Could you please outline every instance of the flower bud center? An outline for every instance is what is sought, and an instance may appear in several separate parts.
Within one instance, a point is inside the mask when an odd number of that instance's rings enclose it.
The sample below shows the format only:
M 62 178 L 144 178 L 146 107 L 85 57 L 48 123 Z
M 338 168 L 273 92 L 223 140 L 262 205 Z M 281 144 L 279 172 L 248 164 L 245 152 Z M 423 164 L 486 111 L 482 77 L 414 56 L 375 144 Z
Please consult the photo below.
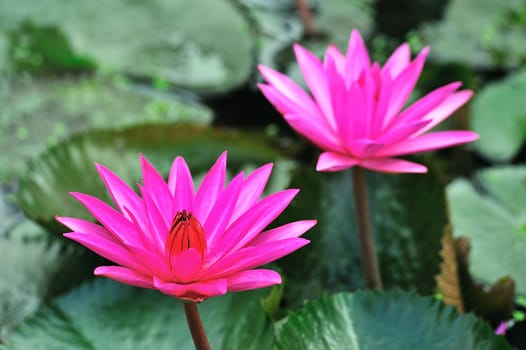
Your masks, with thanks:
M 176 214 L 171 226 L 165 245 L 165 252 L 168 258 L 178 255 L 183 252 L 192 248 L 196 249 L 200 254 L 203 259 L 207 249 L 205 233 L 200 223 L 191 213 L 187 213 L 185 209 Z

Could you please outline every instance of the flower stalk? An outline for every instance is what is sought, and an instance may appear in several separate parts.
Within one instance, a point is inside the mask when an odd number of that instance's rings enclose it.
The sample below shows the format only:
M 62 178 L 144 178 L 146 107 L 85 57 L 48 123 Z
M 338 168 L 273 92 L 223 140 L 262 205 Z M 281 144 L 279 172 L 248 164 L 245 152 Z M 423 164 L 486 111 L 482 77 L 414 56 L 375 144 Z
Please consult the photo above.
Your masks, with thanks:
M 365 170 L 360 167 L 354 167 L 352 171 L 353 185 L 353 193 L 360 246 L 363 267 L 367 288 L 379 290 L 383 290 L 382 282 L 375 251 L 373 236 L 367 197 L 366 187 Z
M 184 308 L 187 321 L 195 346 L 196 350 L 212 350 L 209 343 L 198 311 L 197 304 L 192 302 L 184 302 Z

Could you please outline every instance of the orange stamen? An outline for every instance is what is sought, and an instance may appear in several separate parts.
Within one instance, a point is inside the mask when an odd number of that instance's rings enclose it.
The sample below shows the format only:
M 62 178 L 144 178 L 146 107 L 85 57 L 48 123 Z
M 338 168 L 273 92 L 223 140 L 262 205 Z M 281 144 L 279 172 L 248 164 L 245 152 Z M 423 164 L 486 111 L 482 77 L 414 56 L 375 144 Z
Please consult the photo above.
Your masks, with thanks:
M 196 249 L 200 254 L 203 259 L 207 249 L 205 233 L 200 223 L 191 213 L 188 213 L 184 210 L 177 213 L 172 223 L 165 245 L 165 253 L 170 263 L 172 257 L 192 248 Z

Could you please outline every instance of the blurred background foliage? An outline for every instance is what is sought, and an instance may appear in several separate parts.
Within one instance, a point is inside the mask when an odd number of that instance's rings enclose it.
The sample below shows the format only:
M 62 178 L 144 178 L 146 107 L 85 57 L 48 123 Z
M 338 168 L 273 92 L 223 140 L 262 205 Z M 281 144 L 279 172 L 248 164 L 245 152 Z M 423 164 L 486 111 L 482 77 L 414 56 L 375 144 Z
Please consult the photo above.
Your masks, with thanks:
M 203 303 L 203 317 L 215 349 L 316 348 L 317 341 L 358 339 L 356 345 L 381 348 L 389 338 L 378 337 L 376 329 L 388 329 L 397 319 L 399 347 L 409 346 L 410 338 L 426 337 L 435 328 L 435 342 L 448 337 L 448 348 L 507 349 L 506 340 L 493 336 L 491 328 L 503 321 L 508 321 L 507 341 L 525 349 L 526 265 L 526 105 L 526 0 L 317 0 L 305 1 L 283 0 L 97 0 L 0 0 L 0 309 L 0 349 L 137 349 L 192 348 L 178 305 L 167 297 L 100 280 L 91 281 L 91 271 L 101 260 L 60 235 L 64 229 L 54 222 L 54 215 L 89 216 L 67 193 L 73 189 L 109 199 L 92 163 L 103 162 L 132 185 L 140 178 L 138 153 L 144 153 L 165 176 L 175 155 L 184 155 L 196 177 L 206 171 L 221 152 L 229 149 L 229 173 L 252 169 L 268 161 L 276 164 L 269 191 L 291 186 L 303 191 L 279 220 L 284 222 L 315 217 L 320 223 L 307 235 L 312 244 L 272 266 L 284 274 L 285 285 L 270 290 L 236 294 Z M 318 151 L 294 134 L 255 87 L 260 79 L 255 67 L 259 63 L 276 68 L 303 84 L 291 47 L 297 41 L 321 57 L 329 42 L 345 50 L 351 29 L 360 29 L 375 60 L 383 62 L 398 45 L 407 40 L 415 54 L 428 44 L 432 50 L 413 99 L 445 83 L 458 80 L 476 93 L 472 101 L 447 121 L 446 128 L 473 129 L 482 136 L 475 144 L 416 157 L 432 170 L 426 175 L 397 175 L 369 174 L 369 194 L 381 267 L 387 287 L 399 289 L 380 295 L 364 293 L 347 294 L 364 286 L 355 232 L 350 173 L 316 174 L 313 166 Z M 345 322 L 360 321 L 371 304 L 379 305 L 362 327 L 352 327 Z M 301 2 L 309 8 L 313 21 L 310 29 L 297 11 Z M 318 338 L 310 340 L 309 327 L 320 322 Z M 134 334 L 139 326 L 148 335 L 139 340 Z M 145 325 L 132 321 L 140 315 Z M 407 316 L 402 321 L 396 317 L 404 311 Z M 478 315 L 457 315 L 457 310 Z M 418 315 L 427 312 L 426 322 Z M 366 339 L 379 339 L 376 345 Z

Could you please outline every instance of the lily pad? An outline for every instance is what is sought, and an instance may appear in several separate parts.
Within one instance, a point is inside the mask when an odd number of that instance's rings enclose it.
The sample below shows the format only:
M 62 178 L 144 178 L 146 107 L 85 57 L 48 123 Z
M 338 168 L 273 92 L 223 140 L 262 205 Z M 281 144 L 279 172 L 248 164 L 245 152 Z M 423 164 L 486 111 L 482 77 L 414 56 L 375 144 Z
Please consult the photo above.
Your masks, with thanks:
M 322 294 L 363 288 L 365 284 L 363 277 L 360 252 L 355 220 L 351 172 L 347 171 L 336 173 L 317 173 L 311 168 L 302 168 L 294 174 L 291 186 L 302 189 L 292 206 L 281 216 L 286 220 L 288 214 L 292 217 L 316 217 L 319 223 L 305 235 L 312 241 L 308 249 L 301 250 L 279 262 L 287 278 L 287 284 L 284 291 L 286 302 L 296 305 L 301 304 L 304 299 L 313 299 Z M 447 222 L 445 207 L 445 193 L 436 173 L 432 172 L 425 175 L 392 175 L 373 173 L 368 173 L 368 197 L 378 258 L 385 287 L 415 288 L 420 292 L 430 294 L 434 292 L 435 285 L 434 277 L 439 271 L 441 239 L 444 226 Z
M 61 258 L 67 257 L 71 260 L 69 266 L 78 266 L 77 256 L 57 243 L 51 244 L 44 242 L 26 242 L 16 239 L 10 239 L 3 237 L 0 241 L 0 254 L 2 258 L 2 264 L 0 264 L 0 344 L 16 325 L 37 311 L 41 304 L 62 282 L 63 278 L 59 278 L 59 273 L 66 273 L 64 266 L 60 264 Z
M 512 74 L 507 78 L 497 82 L 486 85 L 475 97 L 473 104 L 471 122 L 473 130 L 480 134 L 480 138 L 474 145 L 475 149 L 485 157 L 492 161 L 499 162 L 506 162 L 512 160 L 520 150 L 526 140 L 526 110 L 524 106 L 523 99 L 526 94 L 526 71 L 516 74 Z
M 260 45 L 258 62 L 273 67 L 285 67 L 291 65 L 299 70 L 294 62 L 291 47 L 292 42 L 299 42 L 321 56 L 329 44 L 333 43 L 344 50 L 347 46 L 351 29 L 358 28 L 366 36 L 371 32 L 374 22 L 373 0 L 344 0 L 322 1 L 307 1 L 312 11 L 313 21 L 319 33 L 318 37 L 304 39 L 306 33 L 293 1 L 285 0 L 241 0 L 243 4 L 248 7 L 258 26 L 258 33 Z
M 505 276 L 511 276 L 516 283 L 517 293 L 526 294 L 526 167 L 522 166 L 515 167 L 495 167 L 482 170 L 477 173 L 475 183 L 470 182 L 464 179 L 458 179 L 447 186 L 447 194 L 454 236 L 466 236 L 471 242 L 471 275 L 487 283 L 491 283 Z
M 281 158 L 281 153 L 273 147 L 270 139 L 260 133 L 243 131 L 226 131 L 188 124 L 162 126 L 158 125 L 138 126 L 119 131 L 100 130 L 79 135 L 50 149 L 30 163 L 30 170 L 20 181 L 20 189 L 17 195 L 17 203 L 28 216 L 52 230 L 60 231 L 62 227 L 54 222 L 55 215 L 91 218 L 83 207 L 67 194 L 72 191 L 86 193 L 111 201 L 94 165 L 95 161 L 109 167 L 126 182 L 135 188 L 134 184 L 141 178 L 140 171 L 139 153 L 143 153 L 156 167 L 162 174 L 167 175 L 174 158 L 178 155 L 183 156 L 195 175 L 208 170 L 220 154 L 225 150 L 229 151 L 228 162 L 230 169 L 238 169 L 249 164 L 258 166 Z M 284 163 L 285 171 L 276 173 L 285 175 L 290 164 Z
M 442 21 L 433 24 L 429 24 L 422 27 L 423 41 L 427 43 L 432 47 L 431 58 L 446 63 L 460 63 L 479 68 L 506 68 L 520 66 L 526 59 L 526 46 L 523 39 L 526 34 L 526 9 L 522 1 L 508 0 L 497 1 L 491 0 L 450 0 L 447 5 Z
M 182 121 L 205 124 L 211 121 L 212 113 L 209 109 L 195 102 L 183 100 L 173 96 L 134 87 L 121 78 L 108 79 L 87 78 L 81 79 L 46 80 L 36 79 L 19 79 L 0 83 L 0 103 L 3 107 L 0 116 L 0 146 L 3 151 L 0 157 L 0 180 L 22 174 L 25 170 L 25 162 L 46 149 L 47 145 L 53 145 L 75 133 L 93 128 L 117 129 L 137 124 L 152 123 L 167 124 Z
M 387 292 L 379 292 L 365 291 L 352 294 L 345 293 L 324 297 L 317 301 L 308 303 L 303 309 L 290 315 L 287 320 L 277 331 L 276 350 L 302 349 L 306 350 L 331 349 L 337 350 L 342 349 L 354 350 L 365 349 L 369 350 L 382 349 L 454 349 L 475 350 L 511 349 L 504 337 L 496 336 L 488 325 L 471 315 L 460 315 L 451 307 L 446 306 L 440 302 L 429 297 L 421 297 L 414 294 L 395 290 Z
M 91 59 L 102 69 L 144 77 L 161 77 L 178 86 L 205 92 L 225 91 L 244 83 L 249 77 L 253 63 L 253 42 L 248 22 L 240 11 L 228 0 L 205 0 L 196 2 L 189 0 L 161 0 L 143 1 L 121 0 L 81 1 L 55 0 L 32 0 L 21 2 L 14 0 L 5 0 L 0 3 L 0 30 L 6 35 L 19 29 L 22 22 L 29 23 L 36 28 L 56 28 L 71 45 L 77 56 Z M 17 42 L 11 42 L 12 51 L 18 49 Z M 30 53 L 44 57 L 44 51 Z
M 0 349 L 23 350 L 29 349 L 40 350 L 106 350 L 111 349 L 128 350 L 144 350 L 193 349 L 193 345 L 184 314 L 182 302 L 158 292 L 130 287 L 105 279 L 97 279 L 92 283 L 88 283 L 57 299 L 35 317 L 25 322 L 12 336 L 7 339 L 6 346 Z M 199 305 L 200 314 L 212 348 L 217 349 L 262 350 L 271 349 L 273 338 L 271 323 L 261 307 L 260 299 L 266 291 L 235 293 L 210 299 Z

